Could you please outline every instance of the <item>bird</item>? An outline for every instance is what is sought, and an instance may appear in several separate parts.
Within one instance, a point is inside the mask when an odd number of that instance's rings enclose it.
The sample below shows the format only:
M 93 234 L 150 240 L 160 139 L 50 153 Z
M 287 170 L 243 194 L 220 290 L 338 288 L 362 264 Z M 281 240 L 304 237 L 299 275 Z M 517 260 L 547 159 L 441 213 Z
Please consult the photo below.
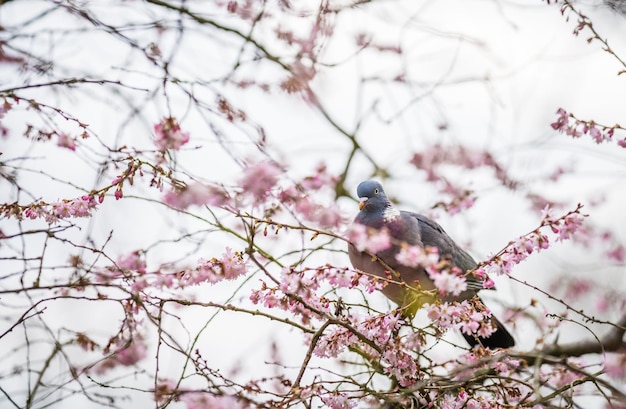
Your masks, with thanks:
M 398 210 L 387 197 L 380 182 L 368 180 L 358 184 L 357 194 L 360 199 L 359 212 L 353 222 L 375 230 L 386 229 L 391 239 L 391 246 L 374 254 L 359 250 L 350 242 L 348 246 L 348 254 L 353 268 L 376 276 L 393 279 L 381 290 L 385 296 L 404 309 L 411 318 L 415 313 L 409 304 L 413 303 L 421 306 L 415 297 L 420 291 L 411 291 L 411 288 L 426 291 L 436 289 L 435 285 L 423 267 L 408 267 L 397 261 L 396 256 L 403 246 L 437 247 L 440 258 L 465 273 L 478 267 L 477 262 L 450 237 L 438 223 L 423 215 L 412 212 Z M 478 345 L 492 349 L 513 347 L 516 341 L 500 321 L 493 315 L 490 322 L 495 326 L 495 331 L 488 337 L 484 338 L 476 335 L 461 334 L 472 348 Z M 443 301 L 460 301 L 467 300 L 484 309 L 484 305 L 477 295 L 478 290 L 483 288 L 481 281 L 470 274 L 466 277 L 467 289 L 456 296 L 448 295 L 443 297 Z M 395 285 L 393 281 L 402 282 Z

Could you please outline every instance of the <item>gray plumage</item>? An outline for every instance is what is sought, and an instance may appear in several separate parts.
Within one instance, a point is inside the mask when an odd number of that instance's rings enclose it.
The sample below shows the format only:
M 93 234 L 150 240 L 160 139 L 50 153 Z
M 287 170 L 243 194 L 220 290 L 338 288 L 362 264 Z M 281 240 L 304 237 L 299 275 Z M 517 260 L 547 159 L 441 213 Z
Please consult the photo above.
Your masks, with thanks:
M 441 259 L 447 260 L 463 272 L 476 268 L 477 262 L 453 241 L 438 223 L 422 215 L 405 211 L 398 211 L 387 198 L 380 183 L 373 181 L 365 181 L 358 186 L 357 193 L 361 201 L 361 210 L 355 218 L 355 222 L 374 229 L 386 228 L 392 238 L 392 246 L 378 253 L 374 259 L 367 253 L 359 251 L 351 244 L 348 250 L 352 265 L 359 270 L 382 277 L 397 279 L 413 287 L 420 286 L 422 290 L 435 290 L 434 284 L 423 269 L 404 266 L 395 259 L 402 243 L 423 247 L 428 246 L 437 247 Z M 492 321 L 498 329 L 488 338 L 477 338 L 463 334 L 468 343 L 473 346 L 479 343 L 486 347 L 495 348 L 499 347 L 506 348 L 514 345 L 514 339 L 496 318 L 492 317 Z M 406 287 L 395 284 L 389 284 L 382 291 L 390 300 L 402 307 L 406 307 L 415 302 L 415 291 L 407 291 Z M 445 301 L 459 301 L 472 299 L 482 287 L 481 282 L 471 276 L 467 280 L 467 289 L 456 297 L 446 296 Z M 409 306 L 408 315 L 414 314 Z M 400 276 L 394 277 L 390 269 Z

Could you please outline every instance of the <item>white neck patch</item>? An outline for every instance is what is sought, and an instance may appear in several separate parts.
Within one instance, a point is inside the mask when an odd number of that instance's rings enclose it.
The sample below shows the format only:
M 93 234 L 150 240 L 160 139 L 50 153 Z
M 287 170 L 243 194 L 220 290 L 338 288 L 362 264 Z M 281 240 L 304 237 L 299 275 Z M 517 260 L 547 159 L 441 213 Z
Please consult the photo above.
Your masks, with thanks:
M 394 207 L 392 206 L 387 206 L 384 211 L 383 214 L 384 221 L 387 222 L 391 221 L 400 216 L 400 211 Z

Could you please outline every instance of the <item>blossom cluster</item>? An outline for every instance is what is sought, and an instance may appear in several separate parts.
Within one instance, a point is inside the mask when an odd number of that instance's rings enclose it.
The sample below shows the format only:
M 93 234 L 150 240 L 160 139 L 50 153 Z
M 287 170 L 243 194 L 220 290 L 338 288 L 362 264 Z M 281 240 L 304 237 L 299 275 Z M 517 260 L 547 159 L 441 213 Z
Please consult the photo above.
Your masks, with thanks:
M 419 397 L 420 404 L 424 407 L 432 407 L 452 409 L 470 408 L 479 409 L 502 409 L 516 407 L 533 400 L 532 389 L 526 382 L 516 380 L 516 373 L 522 362 L 505 354 L 501 354 L 488 350 L 466 352 L 443 364 L 444 370 L 452 375 L 455 380 L 460 383 L 470 380 L 475 379 L 478 373 L 495 373 L 507 381 L 502 382 L 497 392 L 492 395 L 483 395 L 478 389 L 470 388 L 461 388 L 453 392 L 432 391 Z M 537 405 L 532 409 L 541 409 L 541 406 Z
M 434 206 L 444 208 L 450 214 L 458 213 L 473 206 L 475 199 L 471 191 L 462 186 L 453 184 L 445 173 L 449 165 L 460 167 L 466 170 L 485 168 L 491 169 L 495 178 L 504 186 L 511 188 L 517 186 L 518 182 L 512 179 L 503 167 L 492 154 L 484 150 L 470 148 L 466 146 L 435 144 L 421 152 L 415 153 L 409 162 L 418 169 L 425 172 L 427 181 L 437 183 L 440 192 L 451 198 L 448 202 L 439 202 Z
M 443 331 L 450 329 L 458 329 L 462 332 L 468 335 L 477 335 L 483 338 L 487 338 L 496 330 L 490 320 L 492 313 L 480 303 L 480 308 L 477 308 L 477 303 L 470 300 L 464 300 L 460 302 L 455 301 L 451 302 L 445 302 L 432 304 L 427 307 L 427 315 L 434 325 Z
M 184 210 L 191 206 L 202 206 L 206 205 L 213 206 L 226 206 L 230 201 L 230 197 L 227 191 L 211 185 L 207 185 L 199 182 L 195 182 L 187 185 L 182 188 L 168 191 L 163 198 L 163 202 L 172 207 L 177 209 Z
M 475 272 L 478 276 L 484 276 L 487 272 L 497 274 L 508 274 L 512 272 L 513 267 L 521 262 L 533 253 L 546 249 L 550 246 L 550 242 L 549 237 L 541 230 L 548 227 L 553 233 L 557 235 L 556 241 L 561 241 L 571 239 L 576 232 L 580 230 L 585 216 L 581 213 L 582 205 L 578 205 L 576 209 L 558 218 L 552 217 L 552 211 L 547 205 L 543 212 L 543 218 L 541 224 L 537 229 L 510 242 L 505 248 L 485 262 L 480 263 Z
M 84 195 L 74 199 L 65 199 L 50 203 L 41 202 L 35 203 L 27 207 L 23 211 L 23 216 L 30 219 L 44 218 L 50 224 L 57 223 L 60 219 L 75 218 L 83 218 L 92 216 L 92 212 L 102 201 L 102 195 L 98 200 L 92 195 Z
M 399 313 L 394 311 L 389 313 L 366 317 L 352 315 L 347 318 L 350 328 L 346 326 L 338 326 L 318 339 L 313 352 L 319 357 L 336 357 L 350 347 L 357 347 L 366 352 L 371 359 L 382 364 L 385 372 L 396 378 L 401 386 L 410 386 L 419 378 L 419 367 L 416 357 L 408 350 L 416 350 L 420 345 L 415 336 L 403 337 L 398 335 L 401 327 L 405 324 L 404 319 Z M 365 337 L 373 346 L 362 341 L 361 337 Z
M 314 174 L 306 176 L 299 182 L 285 183 L 282 166 L 271 160 L 250 161 L 244 168 L 242 175 L 237 181 L 238 189 L 228 190 L 224 187 L 195 182 L 180 187 L 181 183 L 174 184 L 173 188 L 164 195 L 163 201 L 170 206 L 182 210 L 192 206 L 216 206 L 229 209 L 240 209 L 250 204 L 253 208 L 276 209 L 286 209 L 303 220 L 312 223 L 322 228 L 337 228 L 343 221 L 338 205 L 333 201 L 321 202 L 315 198 L 315 193 L 324 189 L 330 192 L 334 187 L 338 177 L 329 173 L 324 163 L 318 165 Z
M 73 138 L 68 134 L 64 132 L 58 134 L 57 145 L 57 146 L 62 147 L 63 147 L 72 151 L 76 151 L 76 142 L 75 138 Z
M 139 337 L 135 337 L 130 340 L 118 340 L 114 346 L 115 350 L 104 359 L 96 364 L 92 369 L 96 374 L 102 374 L 118 366 L 132 366 L 147 356 L 147 347 L 144 341 Z
M 467 289 L 467 282 L 466 278 L 461 270 L 451 265 L 445 260 L 440 260 L 438 249 L 435 247 L 429 246 L 425 248 L 418 246 L 402 245 L 396 255 L 396 261 L 405 266 L 415 268 L 421 268 L 425 270 L 439 292 L 441 296 L 451 295 L 457 296 Z
M 213 206 L 238 207 L 244 202 L 250 202 L 254 205 L 265 205 L 271 191 L 279 181 L 282 170 L 275 162 L 265 160 L 249 163 L 243 170 L 243 174 L 236 183 L 242 190 L 237 194 L 231 195 L 226 189 L 198 182 L 194 182 L 182 187 L 176 186 L 165 194 L 163 201 L 170 206 L 182 210 L 194 205 L 198 206 L 207 205 Z
M 367 252 L 373 255 L 391 247 L 391 236 L 386 228 L 380 229 L 373 229 L 359 223 L 355 223 L 350 226 L 345 238 L 360 252 Z
M 306 176 L 300 181 L 282 188 L 277 197 L 281 204 L 290 206 L 294 211 L 306 221 L 313 223 L 322 228 L 336 228 L 343 222 L 340 210 L 334 200 L 322 203 L 314 197 L 314 192 L 318 192 L 323 190 L 334 191 L 338 177 L 328 172 L 326 164 L 320 163 L 316 168 L 314 174 Z
M 414 383 L 417 378 L 419 368 L 415 356 L 408 351 L 415 351 L 421 344 L 421 338 L 413 333 L 403 337 L 398 336 L 399 330 L 405 323 L 404 318 L 395 311 L 390 313 L 364 317 L 357 314 L 342 315 L 345 325 L 337 324 L 334 329 L 325 333 L 317 340 L 313 351 L 316 356 L 329 358 L 337 356 L 348 348 L 357 345 L 373 359 L 382 362 L 385 371 L 393 376 L 404 386 Z M 303 322 L 310 322 L 312 318 L 323 318 L 318 315 L 313 315 L 312 310 L 318 311 L 316 314 L 331 314 L 330 300 L 317 294 L 322 282 L 327 282 L 336 288 L 351 288 L 360 287 L 369 292 L 382 289 L 383 283 L 375 277 L 371 277 L 350 269 L 341 269 L 329 266 L 312 269 L 296 270 L 292 268 L 285 268 L 278 286 L 270 288 L 264 283 L 261 289 L 254 291 L 250 298 L 255 304 L 263 304 L 269 308 L 281 308 L 299 316 Z
M 569 212 L 565 215 L 559 218 L 555 218 L 552 214 L 552 210 L 548 207 L 544 208 L 543 215 L 542 226 L 549 226 L 553 233 L 558 235 L 557 241 L 561 241 L 571 239 L 576 232 L 580 230 L 585 216 L 580 211 L 583 205 L 578 205 L 577 209 Z
M 593 139 L 598 144 L 612 140 L 616 129 L 623 129 L 617 125 L 610 127 L 597 124 L 593 120 L 587 121 L 577 119 L 573 114 L 569 113 L 562 108 L 559 108 L 556 112 L 558 116 L 557 120 L 551 124 L 551 127 L 558 132 L 563 133 L 574 138 L 577 138 L 583 135 L 587 135 Z M 621 148 L 626 148 L 626 138 L 622 138 L 616 142 Z
M 238 181 L 238 186 L 240 186 L 244 194 L 251 197 L 256 205 L 263 204 L 269 195 L 271 190 L 279 182 L 279 177 L 282 173 L 281 168 L 273 161 L 266 160 L 252 163 L 244 168 L 242 177 Z
M 256 304 L 262 304 L 269 308 L 278 308 L 289 311 L 298 316 L 305 322 L 309 322 L 314 316 L 311 309 L 325 312 L 329 312 L 330 302 L 325 296 L 318 295 L 317 292 L 325 281 L 335 288 L 346 288 L 350 289 L 359 287 L 370 293 L 383 288 L 384 282 L 375 277 L 371 277 L 353 269 L 335 267 L 328 265 L 317 268 L 307 268 L 300 270 L 290 267 L 283 268 L 279 285 L 269 288 L 264 282 L 260 289 L 253 291 L 250 297 L 251 301 Z
M 180 289 L 203 283 L 215 283 L 225 280 L 233 280 L 247 273 L 248 269 L 248 262 L 242 253 L 233 251 L 230 247 L 226 247 L 225 251 L 221 257 L 208 260 L 201 258 L 195 267 L 176 272 L 169 272 L 160 270 L 148 273 L 142 251 L 134 251 L 117 259 L 115 265 L 100 269 L 96 271 L 97 281 L 101 283 L 111 283 L 122 280 L 127 283 L 128 289 L 135 294 L 147 288 L 157 288 Z
M 421 267 L 426 268 L 435 267 L 440 261 L 438 249 L 437 247 L 429 246 L 425 247 L 409 245 L 402 245 L 396 255 L 396 261 L 405 266 L 415 268 Z
M 223 395 L 214 395 L 203 392 L 187 392 L 180 395 L 179 400 L 185 404 L 187 409 L 205 409 L 209 408 L 214 409 L 245 409 L 251 406 L 235 396 Z
M 168 117 L 163 119 L 153 126 L 155 137 L 155 144 L 162 152 L 169 149 L 178 150 L 185 144 L 189 142 L 190 137 L 188 132 L 183 132 L 176 118 Z
M 333 203 L 321 203 L 315 199 L 310 193 L 303 192 L 293 185 L 281 190 L 278 196 L 281 203 L 288 205 L 293 208 L 298 215 L 308 222 L 314 223 L 322 228 L 330 228 L 339 226 L 343 220 L 339 209 L 337 205 Z
M 200 259 L 199 264 L 196 268 L 181 277 L 180 281 L 183 286 L 197 284 L 206 282 L 211 283 L 215 283 L 224 280 L 233 280 L 247 273 L 247 263 L 242 253 L 233 251 L 230 247 L 226 247 L 226 251 L 219 259 L 215 258 L 208 260 Z
M 433 267 L 426 269 L 427 273 L 442 296 L 451 295 L 456 297 L 466 290 L 467 290 L 467 282 L 466 278 L 458 268 L 454 267 L 449 267 L 441 266 L 437 268 L 433 268 Z
M 186 409 L 245 409 L 251 407 L 245 401 L 234 396 L 221 393 L 217 394 L 213 394 L 206 391 L 190 390 L 179 387 L 176 381 L 169 379 L 165 379 L 158 382 L 154 395 L 155 402 L 164 403 L 173 400 L 179 401 L 186 405 Z

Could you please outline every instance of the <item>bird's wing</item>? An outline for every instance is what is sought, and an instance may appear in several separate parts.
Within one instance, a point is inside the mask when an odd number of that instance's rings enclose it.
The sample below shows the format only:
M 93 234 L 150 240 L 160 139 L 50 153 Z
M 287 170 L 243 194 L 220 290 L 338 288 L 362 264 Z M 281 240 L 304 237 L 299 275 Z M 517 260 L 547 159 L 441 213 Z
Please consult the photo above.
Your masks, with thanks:
M 420 232 L 421 240 L 424 246 L 432 246 L 437 247 L 441 258 L 449 257 L 452 264 L 461 269 L 464 273 L 468 270 L 474 270 L 477 266 L 476 261 L 465 251 L 456 244 L 439 224 L 425 216 L 410 212 L 405 213 L 417 219 Z M 483 288 L 482 282 L 470 275 L 467 279 L 468 288 L 477 291 Z

